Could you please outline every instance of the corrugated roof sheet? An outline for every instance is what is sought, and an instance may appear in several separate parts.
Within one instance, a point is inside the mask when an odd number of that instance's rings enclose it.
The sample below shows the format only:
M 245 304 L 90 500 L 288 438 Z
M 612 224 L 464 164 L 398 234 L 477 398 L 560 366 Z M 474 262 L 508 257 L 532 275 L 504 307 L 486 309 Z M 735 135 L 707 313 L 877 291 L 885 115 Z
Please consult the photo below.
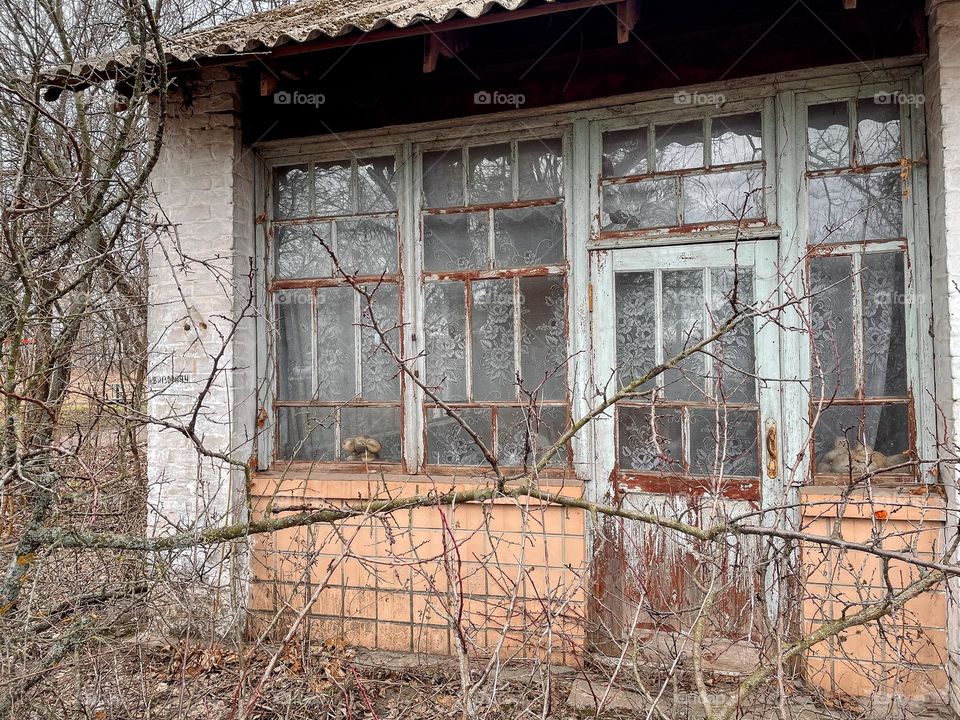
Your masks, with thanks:
M 419 22 L 441 23 L 461 14 L 474 19 L 496 7 L 514 11 L 528 0 L 305 0 L 282 8 L 254 14 L 198 32 L 168 39 L 165 48 L 167 62 L 187 62 L 258 51 L 265 52 L 287 44 L 308 42 L 320 38 L 335 38 L 354 31 L 369 32 L 386 27 L 405 28 Z M 94 77 L 131 64 L 136 49 L 127 48 L 115 54 L 87 60 L 55 69 L 50 78 L 87 78 Z

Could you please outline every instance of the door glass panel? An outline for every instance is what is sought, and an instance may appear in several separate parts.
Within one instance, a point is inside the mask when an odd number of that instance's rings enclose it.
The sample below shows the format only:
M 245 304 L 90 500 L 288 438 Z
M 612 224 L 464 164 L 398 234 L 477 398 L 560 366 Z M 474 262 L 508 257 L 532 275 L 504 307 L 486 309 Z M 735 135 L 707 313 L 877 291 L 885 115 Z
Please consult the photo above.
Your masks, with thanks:
M 722 475 L 755 476 L 759 475 L 757 412 L 753 411 L 739 411 L 721 407 L 716 409 L 694 409 L 690 411 L 690 473 L 694 475 L 706 475 L 718 477 Z
M 811 293 L 811 322 L 813 341 L 813 356 L 811 360 L 811 382 L 814 399 L 822 394 L 825 398 L 852 396 L 855 384 L 853 356 L 854 341 L 852 293 L 852 261 L 850 256 L 836 256 L 825 258 L 815 258 L 810 261 Z
M 712 345 L 714 385 L 718 399 L 722 402 L 755 402 L 757 398 L 755 372 L 755 332 L 754 322 L 742 322 Z M 738 270 L 735 277 L 733 268 L 711 269 L 711 332 L 714 332 L 733 316 L 735 309 L 739 310 L 754 302 L 753 274 L 744 268 Z
M 618 273 L 616 287 L 617 320 L 616 324 L 618 369 L 620 384 L 625 385 L 641 377 L 657 365 L 656 346 L 657 342 L 655 308 L 655 277 L 654 272 Z M 640 392 L 648 391 L 657 384 L 651 381 L 638 388 Z
M 656 410 L 652 419 L 649 408 L 624 406 L 618 410 L 618 434 L 620 467 L 627 470 L 683 473 L 683 454 L 681 410 L 677 408 L 661 409 Z
M 905 314 L 905 286 L 903 254 L 899 252 L 888 253 L 871 253 L 862 255 L 861 278 L 863 293 L 863 317 L 864 391 L 867 396 L 907 395 L 907 372 Z
M 850 164 L 849 117 L 847 102 L 826 103 L 808 106 L 808 148 L 807 167 L 812 170 L 846 167 Z
M 862 99 L 857 102 L 857 139 L 861 165 L 865 165 L 898 161 L 901 157 L 900 140 L 900 106 L 896 103 L 879 103 L 872 99 Z
M 705 304 L 702 271 L 696 270 L 663 271 L 662 276 L 663 336 L 662 343 L 664 361 L 670 359 L 703 339 Z M 698 353 L 685 359 L 675 368 L 668 369 L 663 375 L 664 397 L 671 400 L 703 400 L 703 380 L 704 370 L 703 355 Z

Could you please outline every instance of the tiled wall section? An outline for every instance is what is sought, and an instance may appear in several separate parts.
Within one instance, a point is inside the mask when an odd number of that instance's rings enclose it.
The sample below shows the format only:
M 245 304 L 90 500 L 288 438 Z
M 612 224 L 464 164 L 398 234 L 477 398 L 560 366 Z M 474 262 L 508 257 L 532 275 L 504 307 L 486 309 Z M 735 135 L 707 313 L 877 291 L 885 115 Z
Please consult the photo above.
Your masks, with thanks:
M 908 602 L 904 610 L 873 624 L 853 628 L 815 647 L 807 658 L 807 679 L 827 690 L 857 696 L 903 696 L 934 701 L 947 697 L 946 650 L 947 595 L 943 585 Z M 921 490 L 874 489 L 872 501 L 859 491 L 844 508 L 838 506 L 839 495 L 813 487 L 803 493 L 805 531 L 818 535 L 836 535 L 847 541 L 866 543 L 877 542 L 885 550 L 909 553 L 922 560 L 940 561 L 943 548 L 944 502 L 939 495 L 915 494 Z M 864 603 L 882 601 L 889 593 L 881 560 L 875 556 L 808 544 L 802 549 L 807 580 L 803 607 L 806 630 L 811 631 L 823 623 L 860 610 Z M 901 589 L 920 576 L 917 567 L 892 560 L 888 574 L 893 591 Z
M 453 631 L 459 625 L 472 651 L 482 655 L 499 646 L 504 657 L 542 657 L 549 654 L 555 662 L 574 664 L 584 638 L 585 584 L 584 512 L 526 502 L 498 501 L 494 503 L 420 508 L 395 512 L 388 517 L 293 529 L 255 538 L 250 632 L 261 633 L 278 612 L 297 613 L 313 598 L 306 623 L 314 640 L 342 639 L 348 643 L 381 649 L 436 654 L 455 652 Z M 385 481 L 378 476 L 328 476 L 323 480 L 261 475 L 255 480 L 253 517 L 262 517 L 270 502 L 274 508 L 341 506 L 349 500 L 354 507 L 365 499 L 395 497 L 449 490 L 450 484 L 436 486 L 423 478 L 399 478 Z M 289 622 L 276 623 L 284 631 Z

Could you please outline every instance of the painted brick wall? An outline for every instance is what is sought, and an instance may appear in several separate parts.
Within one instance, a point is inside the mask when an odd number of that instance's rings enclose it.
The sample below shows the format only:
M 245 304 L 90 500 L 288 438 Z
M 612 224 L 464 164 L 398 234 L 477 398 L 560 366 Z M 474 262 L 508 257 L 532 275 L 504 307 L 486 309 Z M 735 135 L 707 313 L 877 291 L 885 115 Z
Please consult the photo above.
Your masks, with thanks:
M 189 95 L 172 97 L 167 120 L 164 150 L 153 176 L 159 220 L 170 225 L 150 254 L 148 333 L 151 342 L 149 365 L 149 414 L 175 427 L 189 427 L 200 395 L 205 397 L 194 424 L 196 438 L 209 453 L 245 462 L 250 455 L 255 414 L 254 324 L 249 307 L 251 262 L 254 256 L 253 187 L 254 157 L 243 148 L 240 135 L 237 83 L 226 69 L 211 69 Z M 236 521 L 243 517 L 242 472 L 221 459 L 198 453 L 193 442 L 175 429 L 154 424 L 148 432 L 149 530 L 158 535 Z M 223 546 L 208 550 L 196 549 L 172 559 L 183 580 L 201 579 L 211 593 L 219 632 L 238 624 L 244 603 L 244 556 L 234 548 Z M 236 325 L 230 318 L 246 318 Z

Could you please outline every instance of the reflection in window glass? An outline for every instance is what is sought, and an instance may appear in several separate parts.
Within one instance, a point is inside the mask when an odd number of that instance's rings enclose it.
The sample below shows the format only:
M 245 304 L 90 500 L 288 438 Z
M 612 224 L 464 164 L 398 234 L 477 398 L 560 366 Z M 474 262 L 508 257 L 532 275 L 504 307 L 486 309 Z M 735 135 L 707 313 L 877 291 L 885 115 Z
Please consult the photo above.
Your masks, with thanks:
M 704 163 L 704 126 L 702 121 L 699 120 L 668 125 L 655 126 L 655 167 L 658 172 L 702 167 Z
M 850 140 L 848 104 L 845 102 L 810 105 L 807 109 L 808 124 L 807 135 L 808 144 L 807 166 L 811 170 L 847 167 L 850 163 Z
M 398 269 L 398 238 L 395 218 L 391 217 L 348 220 L 337 221 L 337 256 L 344 273 L 353 275 L 368 276 L 388 275 L 396 273 Z
M 883 239 L 895 239 L 901 237 L 903 232 L 902 207 L 902 184 L 899 170 L 887 170 L 866 175 L 858 174 L 817 177 L 809 178 L 809 224 L 812 243 L 844 243 Z
M 762 159 L 761 117 L 759 113 L 741 115 L 714 117 L 711 124 L 711 165 L 720 165 L 756 161 Z
M 314 167 L 315 201 L 316 205 L 315 215 L 343 215 L 350 214 L 353 210 L 353 188 L 352 169 L 350 161 L 339 162 L 317 163 Z
M 677 202 L 677 179 L 667 178 L 603 186 L 603 212 L 606 219 L 603 230 L 631 230 L 673 226 L 678 223 Z
M 292 167 L 280 168 L 275 171 L 274 193 L 275 209 L 275 216 L 279 219 L 309 216 L 310 192 L 308 170 L 306 164 Z
M 424 204 L 428 207 L 445 207 L 462 206 L 464 199 L 462 160 L 462 151 L 458 149 L 453 151 L 425 153 L 422 157 L 422 175 L 424 199 Z
M 879 103 L 872 99 L 859 100 L 857 106 L 857 136 L 860 165 L 866 165 L 899 161 L 901 156 L 900 141 L 900 112 L 899 105 L 892 103 Z
M 650 171 L 648 159 L 648 131 L 646 126 L 636 129 L 608 132 L 603 134 L 602 177 L 611 178 L 645 174 Z
M 360 159 L 358 163 L 359 210 L 361 213 L 388 212 L 396 209 L 396 176 L 395 159 L 391 156 L 382 158 Z
M 473 147 L 468 148 L 469 167 L 468 174 L 468 200 L 470 205 L 479 204 L 509 202 L 512 198 L 512 172 L 510 143 Z
M 330 277 L 333 273 L 333 263 L 330 255 L 324 244 L 331 249 L 331 227 L 329 223 L 304 225 L 280 225 L 274 228 L 276 240 L 276 258 L 275 273 L 277 278 L 284 279 Z
M 760 185 L 762 175 L 760 170 L 748 170 L 713 173 L 702 175 L 688 175 L 683 178 L 683 211 L 685 224 L 696 224 L 714 221 L 732 221 L 762 217 L 763 196 Z
M 519 185 L 519 200 L 526 200 L 559 197 L 562 193 L 563 162 L 562 153 L 562 142 L 558 139 L 517 142 Z

